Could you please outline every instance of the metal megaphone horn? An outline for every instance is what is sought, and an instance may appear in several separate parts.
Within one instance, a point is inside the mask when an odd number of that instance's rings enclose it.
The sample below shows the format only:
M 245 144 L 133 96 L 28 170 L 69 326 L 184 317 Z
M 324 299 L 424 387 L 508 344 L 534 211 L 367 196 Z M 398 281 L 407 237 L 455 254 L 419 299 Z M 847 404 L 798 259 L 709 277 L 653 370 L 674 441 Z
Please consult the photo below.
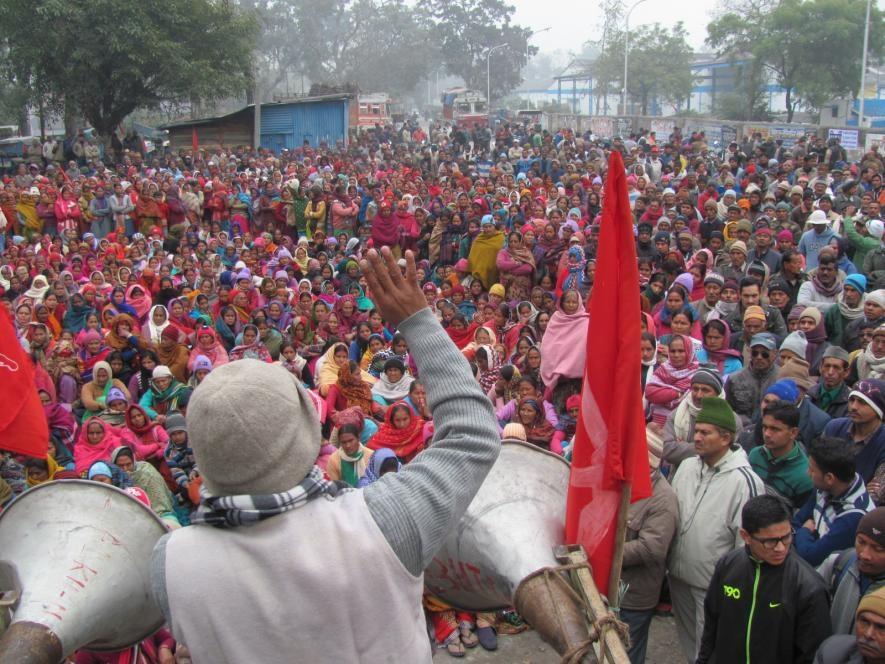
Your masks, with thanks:
M 553 551 L 565 541 L 565 512 L 570 466 L 562 457 L 521 441 L 504 440 L 498 459 L 460 521 L 424 573 L 426 588 L 455 608 L 470 611 L 487 611 L 516 606 L 521 616 L 562 655 L 590 637 L 584 615 L 563 581 L 557 577 L 553 585 L 535 572 L 560 565 Z
M 148 507 L 117 488 L 93 481 L 69 480 L 41 484 L 20 495 L 0 516 L 0 630 L 7 606 L 12 612 L 11 624 L 0 639 L 0 664 L 56 664 L 79 648 L 113 652 L 133 645 L 162 627 L 164 619 L 150 592 L 150 557 L 155 544 L 167 530 L 161 521 Z

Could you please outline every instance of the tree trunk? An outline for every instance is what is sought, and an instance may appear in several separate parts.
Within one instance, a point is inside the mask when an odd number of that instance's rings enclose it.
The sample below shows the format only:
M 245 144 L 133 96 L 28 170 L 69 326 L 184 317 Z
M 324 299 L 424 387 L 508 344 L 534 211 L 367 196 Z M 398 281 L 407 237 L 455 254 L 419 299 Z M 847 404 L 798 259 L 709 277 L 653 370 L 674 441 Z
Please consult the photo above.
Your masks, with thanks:
M 641 115 L 646 116 L 648 115 L 648 92 L 643 92 L 641 99 L 642 99 L 641 106 Z
M 80 117 L 75 110 L 73 104 L 64 101 L 64 129 L 66 138 L 71 138 L 76 136 L 80 127 Z
M 791 123 L 793 118 L 794 112 L 794 105 L 792 101 L 792 86 L 785 86 L 785 103 L 787 114 L 787 123 Z
M 17 121 L 19 133 L 22 136 L 31 136 L 30 118 L 28 106 L 25 103 L 19 111 L 18 116 L 18 121 Z

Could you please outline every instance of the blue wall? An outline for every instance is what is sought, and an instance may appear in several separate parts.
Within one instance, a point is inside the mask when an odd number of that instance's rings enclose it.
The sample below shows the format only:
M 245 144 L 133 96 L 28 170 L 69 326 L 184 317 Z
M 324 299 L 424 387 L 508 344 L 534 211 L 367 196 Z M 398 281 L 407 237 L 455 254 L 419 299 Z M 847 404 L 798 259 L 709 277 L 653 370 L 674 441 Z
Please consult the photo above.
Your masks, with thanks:
M 320 141 L 325 141 L 331 145 L 346 138 L 348 127 L 348 101 L 343 99 L 334 101 L 282 104 L 263 104 L 261 111 L 261 147 L 271 149 L 278 154 L 282 148 L 293 149 L 301 146 L 304 140 L 308 140 L 313 147 L 317 147 Z

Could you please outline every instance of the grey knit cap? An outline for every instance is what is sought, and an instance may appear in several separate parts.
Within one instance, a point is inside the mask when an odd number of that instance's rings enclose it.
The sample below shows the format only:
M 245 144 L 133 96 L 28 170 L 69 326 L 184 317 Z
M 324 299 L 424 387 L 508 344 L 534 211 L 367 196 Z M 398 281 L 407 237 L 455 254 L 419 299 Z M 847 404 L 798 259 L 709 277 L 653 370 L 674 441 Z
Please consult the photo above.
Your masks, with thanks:
M 786 336 L 780 347 L 780 350 L 787 350 L 792 352 L 800 358 L 805 359 L 807 347 L 807 340 L 803 331 L 799 330 L 795 330 Z
M 320 423 L 311 398 L 298 379 L 281 366 L 250 359 L 243 359 L 218 367 L 211 372 L 194 392 L 189 404 L 187 416 L 190 443 L 206 489 L 213 496 L 250 494 L 263 495 L 291 490 L 305 478 L 317 460 L 321 444 Z

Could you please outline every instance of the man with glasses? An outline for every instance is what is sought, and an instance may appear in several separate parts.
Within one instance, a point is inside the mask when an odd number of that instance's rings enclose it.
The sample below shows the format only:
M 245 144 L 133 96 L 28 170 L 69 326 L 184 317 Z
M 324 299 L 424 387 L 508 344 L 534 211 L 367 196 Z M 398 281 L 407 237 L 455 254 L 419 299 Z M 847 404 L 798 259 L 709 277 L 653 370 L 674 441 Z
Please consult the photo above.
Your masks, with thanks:
M 750 339 L 750 358 L 749 365 L 731 375 L 725 386 L 726 399 L 734 411 L 743 418 L 743 423 L 748 424 L 754 420 L 760 407 L 762 395 L 777 379 L 778 368 L 775 363 L 777 342 L 775 337 L 770 333 L 763 332 L 755 335 Z
M 808 450 L 809 462 L 809 472 L 815 492 L 793 518 L 792 522 L 796 531 L 795 548 L 799 555 L 813 566 L 820 566 L 830 554 L 849 548 L 854 544 L 856 531 L 862 516 L 875 508 L 861 477 L 855 470 L 854 452 L 847 442 L 837 438 L 822 436 L 811 443 Z
M 776 496 L 762 495 L 749 500 L 742 509 L 740 536 L 745 546 L 723 556 L 717 564 L 705 598 L 705 626 L 697 663 L 715 662 L 720 664 L 751 662 L 757 663 L 811 662 L 819 646 L 831 632 L 826 587 L 819 575 L 791 547 L 793 539 L 789 507 Z

